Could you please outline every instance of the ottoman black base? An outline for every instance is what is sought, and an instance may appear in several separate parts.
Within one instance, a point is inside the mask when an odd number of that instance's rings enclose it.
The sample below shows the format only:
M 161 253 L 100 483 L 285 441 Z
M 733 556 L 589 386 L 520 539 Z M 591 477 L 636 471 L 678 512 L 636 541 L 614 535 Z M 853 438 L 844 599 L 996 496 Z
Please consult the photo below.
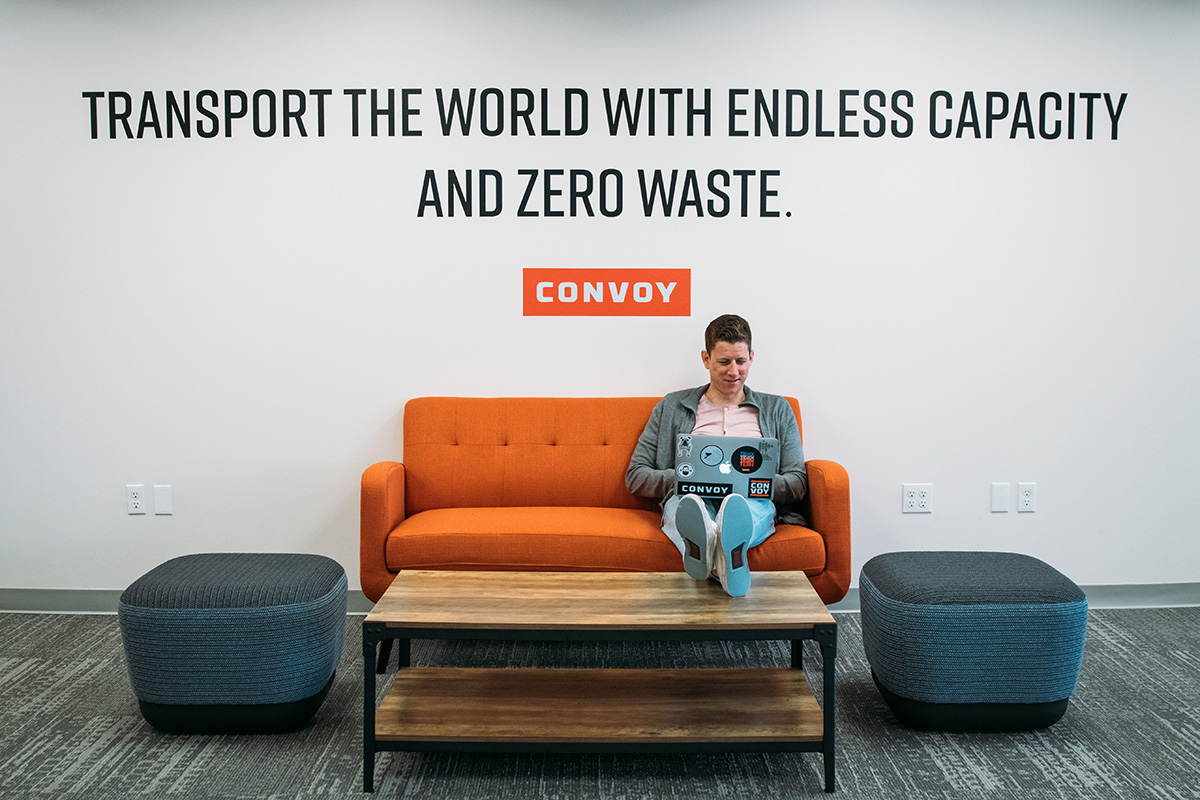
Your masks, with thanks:
M 138 704 L 144 719 L 156 729 L 168 734 L 196 734 L 200 735 L 278 733 L 297 730 L 307 724 L 316 714 L 334 681 L 335 674 L 318 693 L 294 702 L 259 704 L 211 704 L 191 705 L 153 703 L 139 699 Z
M 897 719 L 904 725 L 921 730 L 956 732 L 1009 732 L 1042 729 L 1051 726 L 1064 716 L 1069 702 L 1069 698 L 1054 702 L 1032 703 L 939 703 L 914 700 L 895 694 L 882 685 L 872 670 L 872 677 L 881 695 Z

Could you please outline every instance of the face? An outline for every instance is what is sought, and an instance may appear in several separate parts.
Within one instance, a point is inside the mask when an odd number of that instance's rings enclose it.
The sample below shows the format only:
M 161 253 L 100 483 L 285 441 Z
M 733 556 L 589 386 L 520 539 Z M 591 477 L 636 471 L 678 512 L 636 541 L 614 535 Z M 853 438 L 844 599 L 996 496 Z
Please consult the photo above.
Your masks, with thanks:
M 753 352 L 745 342 L 731 343 L 718 340 L 711 352 L 702 350 L 702 359 L 705 367 L 709 370 L 711 387 L 721 396 L 731 399 L 739 399 L 753 360 Z

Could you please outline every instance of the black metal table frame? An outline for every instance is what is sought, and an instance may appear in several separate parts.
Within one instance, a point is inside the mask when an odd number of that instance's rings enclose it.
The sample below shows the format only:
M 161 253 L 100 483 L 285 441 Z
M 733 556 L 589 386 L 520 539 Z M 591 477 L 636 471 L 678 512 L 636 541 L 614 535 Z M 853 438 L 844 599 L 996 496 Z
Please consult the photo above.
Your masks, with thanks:
M 375 753 L 385 751 L 438 752 L 653 753 L 722 752 L 819 752 L 823 754 L 825 792 L 834 792 L 835 665 L 837 634 L 837 623 L 821 623 L 798 629 L 659 630 L 648 629 L 622 630 L 540 629 L 536 630 L 391 627 L 385 622 L 363 622 L 364 691 L 363 726 L 364 747 L 363 772 L 364 792 L 374 792 Z M 394 643 L 398 652 L 398 669 L 409 667 L 412 639 L 456 639 L 538 641 L 686 641 L 791 640 L 791 668 L 803 670 L 803 641 L 814 640 L 821 650 L 823 687 L 822 696 L 823 734 L 820 742 L 736 743 L 612 743 L 608 742 L 520 743 L 502 742 L 424 741 L 380 742 L 375 739 L 376 707 L 376 674 L 384 673 Z

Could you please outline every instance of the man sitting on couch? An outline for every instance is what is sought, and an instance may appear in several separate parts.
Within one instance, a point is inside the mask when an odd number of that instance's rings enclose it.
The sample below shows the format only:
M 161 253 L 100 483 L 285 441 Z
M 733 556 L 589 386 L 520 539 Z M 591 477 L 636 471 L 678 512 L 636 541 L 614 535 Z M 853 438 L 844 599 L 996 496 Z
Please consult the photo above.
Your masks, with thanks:
M 636 495 L 663 499 L 663 531 L 681 551 L 685 571 L 699 581 L 715 575 L 731 596 L 745 595 L 751 584 L 745 551 L 765 541 L 775 530 L 776 517 L 790 524 L 805 524 L 795 507 L 807 492 L 807 475 L 798 426 L 789 402 L 781 396 L 754 392 L 745 385 L 754 354 L 748 322 L 736 315 L 723 315 L 712 321 L 706 329 L 702 362 L 711 375 L 708 385 L 669 393 L 656 405 L 640 437 L 626 474 L 626 487 Z M 675 496 L 675 458 L 677 434 L 690 432 L 697 434 L 751 436 L 779 439 L 780 447 L 779 470 L 775 480 L 774 500 L 729 495 L 720 503 L 693 495 Z

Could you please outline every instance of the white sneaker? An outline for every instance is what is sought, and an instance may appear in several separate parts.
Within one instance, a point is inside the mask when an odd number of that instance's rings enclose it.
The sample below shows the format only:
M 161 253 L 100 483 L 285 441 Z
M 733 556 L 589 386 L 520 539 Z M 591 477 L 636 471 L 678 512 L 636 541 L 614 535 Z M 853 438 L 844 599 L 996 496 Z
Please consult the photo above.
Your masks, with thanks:
M 703 501 L 695 494 L 687 494 L 681 498 L 675 513 L 675 526 L 684 542 L 683 561 L 684 568 L 688 575 L 697 580 L 706 580 L 711 576 L 715 539 L 715 526 Z
M 722 503 L 716 521 L 716 545 L 714 549 L 713 564 L 714 570 L 724 589 L 730 596 L 743 596 L 748 592 L 751 582 L 746 553 L 748 543 L 752 535 L 753 524 L 748 502 L 740 495 L 728 495 Z

